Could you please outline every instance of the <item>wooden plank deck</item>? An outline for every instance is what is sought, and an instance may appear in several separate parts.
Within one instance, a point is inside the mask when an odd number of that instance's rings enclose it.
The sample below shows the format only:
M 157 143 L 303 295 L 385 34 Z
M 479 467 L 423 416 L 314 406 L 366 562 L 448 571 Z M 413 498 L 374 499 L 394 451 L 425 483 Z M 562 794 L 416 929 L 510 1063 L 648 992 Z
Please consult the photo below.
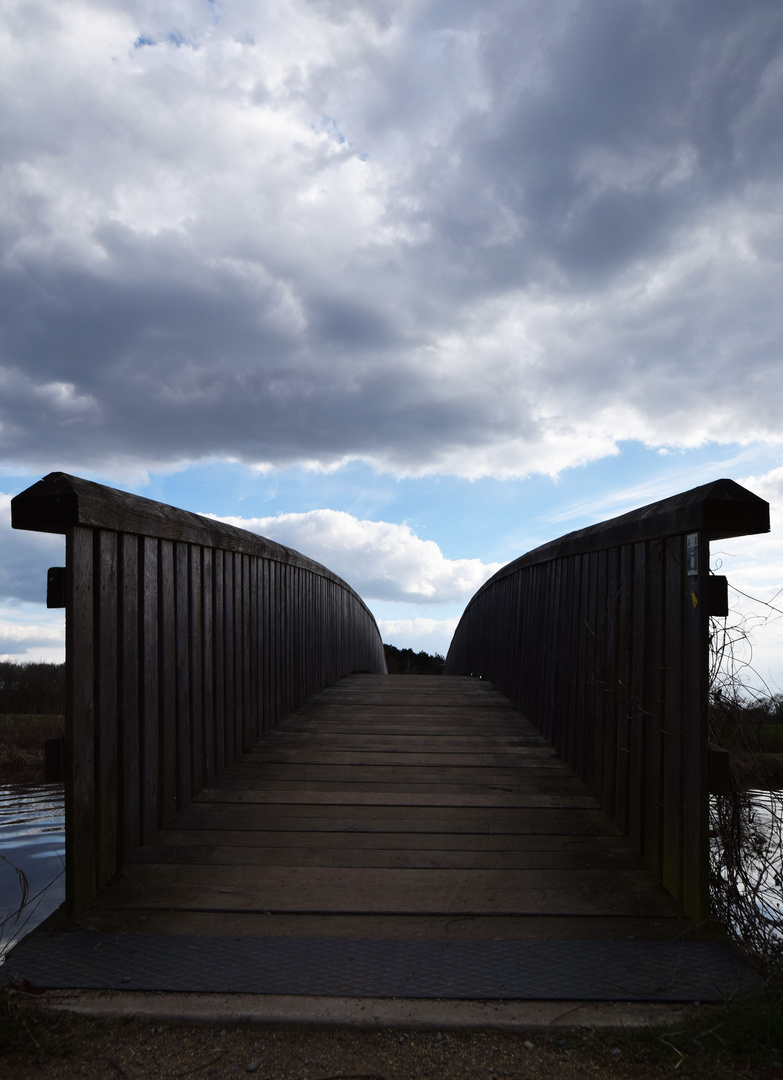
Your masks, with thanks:
M 468 678 L 356 675 L 344 679 L 314 696 L 270 733 L 136 855 L 120 879 L 103 890 L 82 921 L 97 930 L 236 936 L 458 940 L 673 940 L 692 926 L 581 784 L 532 727 L 487 683 Z

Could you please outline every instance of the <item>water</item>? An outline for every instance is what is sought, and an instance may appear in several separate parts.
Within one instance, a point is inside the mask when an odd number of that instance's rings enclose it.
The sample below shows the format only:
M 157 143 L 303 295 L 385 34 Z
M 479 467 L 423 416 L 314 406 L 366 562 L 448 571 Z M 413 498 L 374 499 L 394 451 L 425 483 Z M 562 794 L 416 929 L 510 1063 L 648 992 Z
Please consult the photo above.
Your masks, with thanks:
M 752 801 L 757 843 L 756 863 L 759 880 L 759 901 L 765 917 L 775 920 L 777 927 L 783 928 L 783 791 L 755 791 L 750 793 Z
M 783 791 L 747 791 L 737 803 L 717 797 L 711 799 L 711 824 L 715 833 L 711 843 L 713 882 L 712 902 L 715 913 L 736 939 L 767 963 L 780 964 L 783 938 Z M 724 853 L 724 842 L 734 857 Z
M 64 852 L 64 793 L 62 784 L 15 783 L 0 785 L 0 965 L 11 946 L 41 922 L 63 902 L 65 893 Z M 24 896 L 18 870 L 27 878 L 27 896 L 25 905 L 19 910 Z

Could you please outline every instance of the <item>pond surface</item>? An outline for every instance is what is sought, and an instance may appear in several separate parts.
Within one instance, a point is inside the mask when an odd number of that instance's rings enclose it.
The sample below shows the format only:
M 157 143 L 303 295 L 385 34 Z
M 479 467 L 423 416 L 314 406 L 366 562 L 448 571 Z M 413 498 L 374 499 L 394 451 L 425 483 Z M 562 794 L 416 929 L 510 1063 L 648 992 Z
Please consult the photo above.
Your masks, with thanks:
M 743 851 L 743 872 L 733 882 L 738 892 L 749 897 L 767 927 L 769 936 L 780 939 L 783 934 L 783 791 L 747 791 L 745 802 L 742 806 L 745 845 Z
M 64 793 L 62 784 L 15 783 L 0 785 L 0 965 L 7 950 L 21 937 L 28 933 L 62 903 L 65 893 Z

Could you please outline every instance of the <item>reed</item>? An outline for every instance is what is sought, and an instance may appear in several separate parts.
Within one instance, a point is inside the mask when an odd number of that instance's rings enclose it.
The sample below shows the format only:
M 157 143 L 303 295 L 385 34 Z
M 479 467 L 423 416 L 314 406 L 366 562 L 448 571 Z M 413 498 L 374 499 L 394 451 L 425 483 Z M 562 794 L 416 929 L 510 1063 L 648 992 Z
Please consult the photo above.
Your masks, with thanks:
M 44 744 L 46 740 L 64 736 L 65 723 L 63 715 L 17 714 L 0 714 L 0 783 L 28 779 L 39 779 L 43 776 L 44 756 Z

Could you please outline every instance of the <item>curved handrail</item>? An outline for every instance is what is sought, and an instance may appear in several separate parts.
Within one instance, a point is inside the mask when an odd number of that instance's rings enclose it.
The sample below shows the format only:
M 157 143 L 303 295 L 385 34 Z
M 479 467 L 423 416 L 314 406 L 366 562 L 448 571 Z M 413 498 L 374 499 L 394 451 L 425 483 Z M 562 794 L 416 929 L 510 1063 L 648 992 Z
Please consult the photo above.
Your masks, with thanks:
M 355 670 L 386 672 L 382 642 L 375 620 L 361 598 L 337 575 L 298 552 L 242 529 L 63 473 L 53 473 L 12 499 L 12 527 L 65 534 L 66 682 L 66 902 L 71 913 L 80 910 L 142 844 L 147 842 L 262 733 L 321 687 Z
M 769 504 L 730 480 L 719 480 L 547 543 L 500 569 L 471 599 L 455 632 L 446 660 L 446 674 L 472 673 L 488 679 L 531 720 L 586 783 L 623 832 L 630 834 L 647 862 L 692 917 L 699 920 L 707 915 L 707 887 L 709 764 L 707 726 L 710 597 L 709 540 L 769 531 Z

